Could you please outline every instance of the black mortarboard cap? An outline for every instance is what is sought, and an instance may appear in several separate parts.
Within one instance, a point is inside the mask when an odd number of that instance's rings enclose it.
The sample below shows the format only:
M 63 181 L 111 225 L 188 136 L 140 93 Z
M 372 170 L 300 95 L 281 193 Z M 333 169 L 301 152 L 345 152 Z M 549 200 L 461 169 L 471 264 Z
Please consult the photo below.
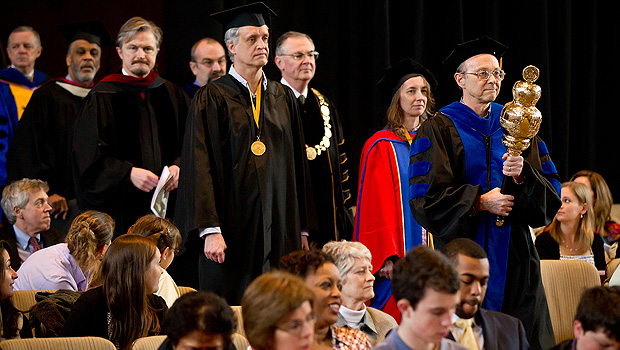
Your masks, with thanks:
M 454 72 L 456 72 L 459 65 L 468 59 L 479 54 L 490 54 L 494 56 L 499 60 L 503 54 L 507 51 L 508 47 L 493 39 L 486 36 L 459 44 L 455 47 L 451 53 L 443 62 L 446 67 Z
M 437 87 L 437 81 L 432 73 L 422 65 L 416 61 L 410 58 L 406 58 L 388 68 L 381 79 L 377 84 L 380 94 L 381 99 L 386 105 L 390 104 L 394 94 L 395 94 L 405 81 L 416 75 L 422 75 L 430 85 L 432 91 Z
M 212 14 L 210 15 L 224 25 L 226 31 L 232 28 L 237 28 L 245 26 L 255 26 L 259 27 L 265 25 L 270 26 L 270 16 L 272 15 L 277 16 L 277 14 L 262 2 L 257 2 L 250 4 L 244 5 Z
M 113 44 L 110 36 L 103 23 L 97 20 L 93 21 L 90 21 L 77 23 L 67 24 L 59 26 L 59 29 L 70 44 L 71 43 L 76 40 L 82 39 L 100 46 L 109 46 Z

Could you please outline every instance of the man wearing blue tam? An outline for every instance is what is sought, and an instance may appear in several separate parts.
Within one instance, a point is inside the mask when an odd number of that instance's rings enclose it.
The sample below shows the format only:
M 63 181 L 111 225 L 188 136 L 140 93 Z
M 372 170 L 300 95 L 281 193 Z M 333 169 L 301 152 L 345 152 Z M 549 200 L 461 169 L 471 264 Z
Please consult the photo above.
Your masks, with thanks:
M 499 60 L 507 47 L 487 36 L 458 45 L 443 63 L 454 73 L 454 79 L 463 92 L 461 100 L 445 107 L 421 126 L 411 147 L 410 180 L 410 205 L 414 219 L 434 235 L 435 248 L 439 249 L 454 238 L 463 237 L 473 239 L 486 250 L 489 259 L 490 273 L 485 308 L 515 316 L 523 322 L 532 349 L 546 349 L 554 345 L 553 331 L 540 275 L 540 263 L 528 226 L 539 227 L 550 223 L 560 206 L 558 177 L 544 142 L 537 136 L 521 157 L 508 155 L 502 141 L 503 132 L 500 123 L 500 117 L 503 106 L 493 102 L 498 94 L 505 75 Z M 496 226 L 496 215 L 509 216 L 503 226 Z M 503 191 L 499 191 L 505 175 L 508 180 Z

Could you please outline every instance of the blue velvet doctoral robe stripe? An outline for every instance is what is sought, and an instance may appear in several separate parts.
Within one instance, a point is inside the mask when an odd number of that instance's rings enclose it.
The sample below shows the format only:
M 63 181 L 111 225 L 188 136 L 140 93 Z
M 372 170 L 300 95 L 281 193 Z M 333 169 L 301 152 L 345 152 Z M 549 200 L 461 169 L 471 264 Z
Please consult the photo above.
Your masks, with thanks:
M 459 102 L 454 102 L 439 111 L 452 120 L 457 129 L 464 147 L 466 156 L 466 177 L 469 184 L 480 185 L 484 193 L 502 185 L 503 176 L 502 172 L 503 164 L 502 156 L 506 153 L 506 148 L 502 143 L 503 132 L 500 123 L 500 118 L 502 106 L 496 103 L 491 103 L 490 114 L 487 118 L 481 118 L 472 110 L 464 104 Z M 510 237 L 510 222 L 508 221 L 501 227 L 495 226 L 495 216 L 491 215 L 480 217 L 477 234 L 474 240 L 487 252 L 490 265 L 490 275 L 485 302 L 486 308 L 495 311 L 501 311 L 503 299 Z M 483 159 L 480 155 L 487 155 Z
M 41 72 L 35 69 L 34 71 L 33 80 L 31 81 L 23 74 L 16 69 L 11 67 L 0 70 L 0 79 L 4 79 L 10 82 L 17 84 L 22 85 L 29 88 L 35 88 L 39 86 L 45 82 L 47 78 L 47 74 Z

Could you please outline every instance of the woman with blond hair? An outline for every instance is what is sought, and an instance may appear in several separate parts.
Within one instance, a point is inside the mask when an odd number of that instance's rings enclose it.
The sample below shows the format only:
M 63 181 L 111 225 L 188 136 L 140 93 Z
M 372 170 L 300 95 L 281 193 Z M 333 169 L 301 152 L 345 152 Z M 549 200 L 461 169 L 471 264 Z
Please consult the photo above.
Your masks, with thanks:
M 596 232 L 604 239 L 607 244 L 611 244 L 617 241 L 620 237 L 620 224 L 612 220 L 611 215 L 610 216 L 613 203 L 612 195 L 606 182 L 602 176 L 596 172 L 588 170 L 582 170 L 571 176 L 571 181 L 579 182 L 584 184 L 591 190 L 593 202 L 593 211 L 594 215 Z
M 157 291 L 159 278 L 163 271 L 159 264 L 160 254 L 153 240 L 137 235 L 127 234 L 119 237 L 113 241 L 103 259 L 101 269 L 103 285 L 85 292 L 75 303 L 63 330 L 64 337 L 96 336 L 111 340 L 119 350 L 128 350 L 136 339 L 147 336 L 158 335 L 161 329 L 160 325 L 167 307 L 165 301 L 160 297 L 153 294 Z
M 111 242 L 115 225 L 111 217 L 107 214 L 96 211 L 86 211 L 75 218 L 65 239 L 66 243 L 57 244 L 40 250 L 32 254 L 21 266 L 18 271 L 19 278 L 15 283 L 15 290 L 49 290 L 66 289 L 76 291 L 86 291 L 90 284 L 98 273 L 100 262 Z
M 591 193 L 587 186 L 581 183 L 573 182 L 562 183 L 561 194 L 562 205 L 551 224 L 545 228 L 541 234 L 536 238 L 535 245 L 541 260 L 582 260 L 592 263 L 599 270 L 605 270 L 605 258 L 602 238 L 595 231 L 595 222 L 592 207 L 592 198 Z
M 273 272 L 263 274 L 254 280 L 247 288 L 241 301 L 244 329 L 253 350 L 308 350 L 314 345 L 314 329 L 317 315 L 313 312 L 314 294 L 301 278 L 285 272 Z

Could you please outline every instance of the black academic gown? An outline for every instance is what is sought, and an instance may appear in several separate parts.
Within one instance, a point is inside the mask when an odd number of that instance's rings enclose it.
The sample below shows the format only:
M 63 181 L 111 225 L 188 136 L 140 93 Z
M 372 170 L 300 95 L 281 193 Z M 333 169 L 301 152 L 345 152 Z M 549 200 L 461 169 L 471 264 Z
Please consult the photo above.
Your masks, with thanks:
M 491 277 L 485 300 L 486 308 L 500 311 L 520 319 L 523 323 L 532 349 L 544 349 L 553 345 L 554 340 L 549 313 L 540 275 L 540 263 L 528 226 L 539 227 L 550 223 L 561 204 L 557 193 L 560 186 L 559 179 L 545 145 L 540 138 L 533 139 L 530 147 L 524 152 L 523 183 L 519 185 L 508 179 L 506 192 L 515 196 L 513 209 L 502 228 L 496 226 L 494 217 L 487 212 L 477 213 L 474 208 L 475 198 L 502 184 L 502 157 L 506 149 L 501 143 L 502 131 L 499 125 L 500 105 L 493 103 L 489 118 L 480 118 L 466 106 L 457 102 L 446 107 L 422 124 L 411 146 L 410 185 L 410 205 L 414 219 L 434 235 L 435 248 L 439 249 L 453 238 L 464 237 L 473 239 L 486 250 L 490 261 Z
M 353 219 L 349 209 L 351 205 L 351 196 L 348 186 L 350 181 L 346 162 L 347 158 L 344 148 L 344 136 L 339 117 L 333 103 L 323 96 L 329 106 L 330 128 L 331 136 L 329 140 L 330 146 L 327 150 L 322 152 L 313 160 L 308 161 L 316 219 L 316 223 L 309 230 L 309 241 L 317 243 L 319 247 L 330 241 L 343 239 L 352 240 Z M 325 135 L 325 127 L 323 118 L 320 112 L 318 97 L 310 90 L 304 104 L 300 104 L 304 136 L 307 146 L 312 147 L 319 144 Z
M 213 291 L 226 298 L 231 305 L 239 305 L 243 292 L 252 279 L 274 267 L 279 267 L 280 257 L 301 248 L 300 232 L 306 225 L 306 193 L 305 174 L 307 166 L 298 110 L 294 96 L 291 91 L 276 82 L 268 81 L 266 90 L 263 89 L 260 118 L 260 139 L 266 146 L 265 154 L 256 157 L 250 150 L 251 145 L 257 138 L 258 130 L 253 118 L 249 90 L 230 75 L 225 76 L 199 90 L 193 100 L 187 124 L 182 157 L 179 197 L 184 199 L 177 202 L 175 222 L 188 244 L 204 244 L 202 240 L 194 240 L 200 229 L 219 226 L 226 243 L 225 262 L 221 264 L 207 260 L 204 253 L 200 253 L 200 288 Z
M 75 199 L 74 183 L 70 157 L 72 145 L 74 127 L 82 100 L 91 89 L 74 85 L 63 79 L 58 79 L 44 84 L 34 92 L 19 122 L 7 156 L 8 172 L 8 181 L 12 182 L 23 178 L 40 179 L 46 181 L 50 187 L 48 195 L 57 194 L 65 198 L 68 202 Z M 66 223 L 67 229 L 73 219 L 78 213 L 69 213 Z M 56 227 L 53 221 L 52 226 Z
M 143 192 L 133 185 L 130 179 L 130 174 L 132 167 L 147 169 L 159 177 L 164 166 L 179 165 L 185 121 L 187 114 L 189 101 L 183 90 L 172 83 L 151 72 L 156 77 L 150 75 L 138 82 L 118 74 L 111 75 L 95 86 L 89 95 L 85 98 L 82 112 L 75 125 L 74 142 L 76 193 L 80 210 L 93 209 L 109 213 L 116 221 L 116 235 L 124 233 L 140 216 L 150 213 L 150 202 L 154 192 Z M 173 217 L 175 191 L 172 191 L 168 205 L 167 217 Z

